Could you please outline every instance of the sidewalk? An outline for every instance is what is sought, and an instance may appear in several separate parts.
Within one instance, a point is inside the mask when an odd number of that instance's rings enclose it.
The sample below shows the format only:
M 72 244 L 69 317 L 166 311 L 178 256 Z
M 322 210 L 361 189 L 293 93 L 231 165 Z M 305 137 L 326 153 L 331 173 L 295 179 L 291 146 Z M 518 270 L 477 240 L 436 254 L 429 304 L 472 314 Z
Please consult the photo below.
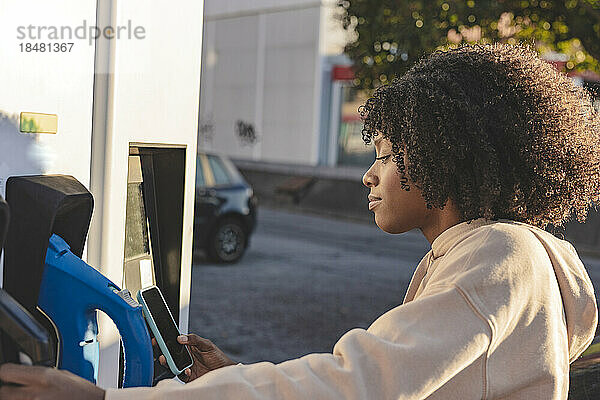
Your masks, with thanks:
M 306 166 L 270 163 L 237 160 L 233 160 L 253 189 L 259 200 L 259 205 L 295 212 L 321 215 L 335 218 L 373 224 L 373 214 L 369 211 L 367 197 L 370 191 L 362 183 L 362 177 L 366 169 L 346 167 L 342 168 L 322 166 Z M 600 258 L 600 212 L 590 209 L 586 224 L 580 224 L 575 221 L 566 223 L 564 228 L 554 232 L 558 237 L 566 239 L 574 245 L 580 255 Z M 280 192 L 282 187 L 290 187 L 289 182 L 298 183 L 291 180 L 299 177 L 314 178 L 313 181 L 299 197 L 297 203 L 289 193 Z
M 263 205 L 273 208 L 302 213 L 314 214 L 366 223 L 373 223 L 373 215 L 368 209 L 368 199 L 369 189 L 362 184 L 362 176 L 366 170 L 359 168 L 340 168 L 321 166 L 301 166 L 233 160 L 245 178 L 252 187 L 259 201 L 259 207 Z M 314 182 L 296 203 L 291 195 L 277 190 L 293 179 L 298 177 L 314 178 Z

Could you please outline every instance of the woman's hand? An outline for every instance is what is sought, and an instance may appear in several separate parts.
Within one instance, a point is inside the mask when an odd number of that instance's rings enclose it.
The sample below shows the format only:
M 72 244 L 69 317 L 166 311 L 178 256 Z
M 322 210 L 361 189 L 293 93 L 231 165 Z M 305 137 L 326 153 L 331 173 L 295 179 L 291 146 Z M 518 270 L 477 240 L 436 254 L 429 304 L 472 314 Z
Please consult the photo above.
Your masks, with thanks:
M 188 383 L 213 370 L 223 367 L 237 364 L 230 359 L 215 345 L 209 340 L 193 334 L 182 335 L 177 338 L 178 342 L 187 346 L 192 356 L 193 362 L 192 367 L 185 370 L 179 377 L 183 381 Z M 167 365 L 164 355 L 160 355 L 159 362 L 163 365 Z M 152 343 L 155 344 L 155 338 Z
M 29 366 L 13 364 L 4 364 L 0 366 L 0 380 L 2 384 L 0 387 L 0 400 L 13 400 L 28 399 L 51 400 L 103 400 L 106 392 L 90 382 L 67 371 L 52 368 L 36 366 Z

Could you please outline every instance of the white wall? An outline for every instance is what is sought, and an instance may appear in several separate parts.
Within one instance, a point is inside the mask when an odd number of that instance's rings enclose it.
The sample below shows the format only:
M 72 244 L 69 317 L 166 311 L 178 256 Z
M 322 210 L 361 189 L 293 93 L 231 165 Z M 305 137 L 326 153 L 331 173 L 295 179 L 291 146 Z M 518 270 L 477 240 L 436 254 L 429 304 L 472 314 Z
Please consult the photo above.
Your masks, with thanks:
M 244 156 L 252 148 L 244 148 L 240 141 L 236 140 L 234 134 L 236 121 L 241 120 L 251 123 L 255 122 L 256 92 L 257 54 L 258 16 L 247 16 L 238 18 L 206 22 L 204 46 L 205 59 L 212 57 L 216 60 L 211 64 L 207 63 L 203 64 L 203 75 L 200 123 L 212 124 L 214 131 L 210 148 L 223 150 L 226 154 Z
M 213 0 L 205 2 L 205 18 L 210 20 L 216 17 L 233 16 L 232 14 L 255 14 L 278 10 L 298 8 L 314 7 L 319 5 L 322 2 L 318 0 L 254 0 L 250 1 L 244 0 Z
M 199 147 L 206 150 L 214 150 L 237 158 L 303 164 L 316 164 L 318 156 L 318 108 L 315 104 L 320 89 L 319 38 L 321 7 L 320 2 L 285 2 L 291 6 L 286 10 L 281 2 L 259 2 L 265 7 L 278 3 L 279 9 L 256 9 L 238 2 L 222 2 L 212 1 L 207 3 L 206 14 L 202 84 L 202 93 L 200 107 L 200 125 L 212 127 L 208 136 L 199 136 Z M 236 134 L 236 123 L 240 120 L 253 125 L 259 141 L 253 144 L 244 143 Z
M 273 13 L 267 15 L 267 37 L 265 72 L 263 134 L 261 141 L 263 160 L 268 161 L 308 164 L 316 164 L 317 156 L 314 145 L 318 140 L 318 132 L 315 125 L 316 114 L 315 104 L 319 75 L 317 69 L 320 7 L 286 13 Z
M 92 105 L 94 46 L 85 41 L 75 41 L 70 53 L 21 52 L 19 44 L 34 43 L 38 40 L 18 39 L 16 27 L 33 25 L 48 26 L 80 26 L 85 19 L 89 25 L 95 22 L 96 0 L 57 0 L 50 2 L 42 0 L 0 0 L 0 78 L 0 194 L 5 195 L 5 181 L 8 176 L 52 173 L 71 174 L 89 188 Z M 20 112 L 34 112 L 58 115 L 58 132 L 54 134 L 27 134 L 19 132 L 19 116 Z
M 0 80 L 0 187 L 0 195 L 5 196 L 6 179 L 11 176 L 56 173 L 72 175 L 89 188 L 93 83 L 94 47 L 85 41 L 76 42 L 69 53 L 28 52 L 22 51 L 20 45 L 36 41 L 18 38 L 17 27 L 33 25 L 78 26 L 85 20 L 92 23 L 95 19 L 96 0 L 58 0 L 51 2 L 40 0 L 0 0 Z M 21 112 L 33 112 L 57 115 L 58 127 L 56 134 L 32 134 L 19 132 L 19 116 Z M 0 258 L 0 286 L 2 286 L 3 274 L 2 261 Z

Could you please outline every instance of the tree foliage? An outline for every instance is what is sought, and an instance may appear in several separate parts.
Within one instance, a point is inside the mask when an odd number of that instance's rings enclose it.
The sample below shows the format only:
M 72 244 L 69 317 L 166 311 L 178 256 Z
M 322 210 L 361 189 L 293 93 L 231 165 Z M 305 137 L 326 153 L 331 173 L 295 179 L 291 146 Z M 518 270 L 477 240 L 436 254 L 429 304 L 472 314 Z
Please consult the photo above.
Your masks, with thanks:
M 600 0 L 567 0 L 563 1 L 529 0 L 339 0 L 339 5 L 344 28 L 353 32 L 355 40 L 349 43 L 345 49 L 346 54 L 353 60 L 356 74 L 355 84 L 360 87 L 371 88 L 390 81 L 403 73 L 422 56 L 440 48 L 456 46 L 462 43 L 525 42 L 533 44 L 542 55 L 560 53 L 565 55 L 565 72 L 573 70 L 589 70 L 600 73 Z

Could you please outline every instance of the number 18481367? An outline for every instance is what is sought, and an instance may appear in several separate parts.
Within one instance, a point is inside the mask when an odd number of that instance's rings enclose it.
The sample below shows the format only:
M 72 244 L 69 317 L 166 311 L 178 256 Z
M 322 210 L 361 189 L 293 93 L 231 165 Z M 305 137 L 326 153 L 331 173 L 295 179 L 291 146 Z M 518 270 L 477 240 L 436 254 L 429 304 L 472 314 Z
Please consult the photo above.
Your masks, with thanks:
M 29 53 L 31 52 L 46 53 L 68 53 L 72 50 L 74 43 L 44 43 L 46 42 L 38 43 L 39 42 L 32 43 L 29 42 L 25 43 L 19 43 L 19 47 L 21 52 L 25 52 Z

